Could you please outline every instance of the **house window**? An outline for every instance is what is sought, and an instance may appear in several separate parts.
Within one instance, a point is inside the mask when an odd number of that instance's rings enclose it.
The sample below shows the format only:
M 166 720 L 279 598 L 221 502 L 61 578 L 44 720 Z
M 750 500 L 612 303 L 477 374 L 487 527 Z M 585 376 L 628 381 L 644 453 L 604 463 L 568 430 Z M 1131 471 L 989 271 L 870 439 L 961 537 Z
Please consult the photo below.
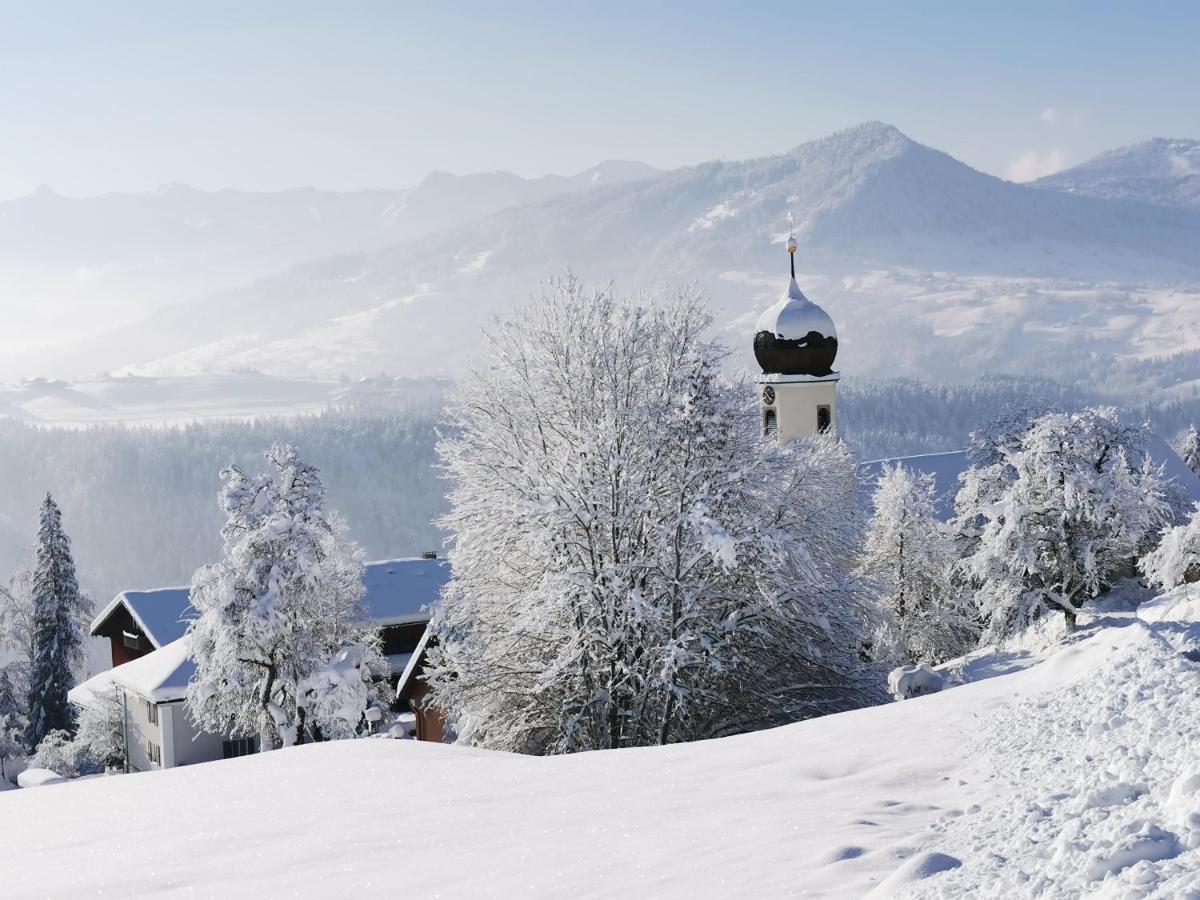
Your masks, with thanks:
M 252 754 L 257 752 L 255 738 L 237 738 L 223 741 L 223 758 L 227 759 L 239 757 Z
M 136 633 L 132 633 L 127 631 L 122 631 L 123 641 L 125 647 L 131 649 L 137 650 L 140 646 L 139 637 Z
M 161 765 L 161 749 L 159 745 L 152 741 L 147 741 L 146 748 L 147 755 L 151 763 Z
M 767 437 L 774 436 L 777 432 L 777 418 L 775 409 L 769 409 L 764 412 L 763 419 L 763 435 Z
M 157 705 L 149 701 L 145 701 L 147 719 L 150 724 L 157 725 L 159 724 L 159 713 Z
M 820 405 L 817 409 L 817 425 L 818 431 L 823 433 L 828 431 L 831 426 L 831 407 L 827 405 Z

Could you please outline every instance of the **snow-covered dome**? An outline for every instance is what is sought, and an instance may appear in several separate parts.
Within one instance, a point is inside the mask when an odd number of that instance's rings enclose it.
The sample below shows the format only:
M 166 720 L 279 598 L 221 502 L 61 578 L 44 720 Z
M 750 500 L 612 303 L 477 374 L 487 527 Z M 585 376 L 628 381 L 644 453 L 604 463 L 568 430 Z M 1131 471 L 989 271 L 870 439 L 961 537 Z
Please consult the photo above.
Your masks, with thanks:
M 830 374 L 837 351 L 837 334 L 831 317 L 820 307 L 810 301 L 801 291 L 793 274 L 787 291 L 779 301 L 760 316 L 755 329 L 754 348 L 756 358 L 765 374 L 806 375 L 821 376 Z

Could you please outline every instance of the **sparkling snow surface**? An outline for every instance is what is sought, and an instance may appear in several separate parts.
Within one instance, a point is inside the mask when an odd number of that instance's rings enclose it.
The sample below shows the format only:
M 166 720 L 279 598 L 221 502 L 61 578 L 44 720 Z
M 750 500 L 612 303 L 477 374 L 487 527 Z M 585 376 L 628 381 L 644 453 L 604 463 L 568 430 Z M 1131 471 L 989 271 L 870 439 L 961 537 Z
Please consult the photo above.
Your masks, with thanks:
M 1040 658 L 1026 653 L 972 668 L 1002 674 L 933 695 L 736 738 L 668 748 L 528 758 L 404 741 L 370 740 L 312 746 L 180 769 L 4 793 L 3 821 L 23 823 L 0 842 L 6 896 L 162 894 L 346 896 L 374 891 L 445 897 L 777 896 L 1195 898 L 1200 888 L 1200 603 L 1180 590 L 1141 609 L 1088 621 L 1073 640 Z M 96 829 L 118 811 L 120 828 Z

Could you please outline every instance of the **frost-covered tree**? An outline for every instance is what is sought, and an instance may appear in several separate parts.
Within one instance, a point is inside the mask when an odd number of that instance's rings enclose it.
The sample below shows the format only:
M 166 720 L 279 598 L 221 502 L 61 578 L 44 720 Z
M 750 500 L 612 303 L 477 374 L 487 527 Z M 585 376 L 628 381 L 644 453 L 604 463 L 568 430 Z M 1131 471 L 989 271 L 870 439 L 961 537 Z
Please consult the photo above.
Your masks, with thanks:
M 675 742 L 746 730 L 854 706 L 865 699 L 857 681 L 862 624 L 869 614 L 863 595 L 844 567 L 857 536 L 853 457 L 835 440 L 824 437 L 782 448 L 759 439 L 753 392 L 746 383 L 725 383 L 718 373 L 724 352 L 701 339 L 710 318 L 693 294 L 644 301 L 618 299 L 611 290 L 586 290 L 571 277 L 549 284 L 490 334 L 490 357 L 460 390 L 452 413 L 456 433 L 438 448 L 452 485 L 446 526 L 453 534 L 453 575 L 431 625 L 437 638 L 428 669 L 432 704 L 448 712 L 459 741 L 518 752 L 551 753 Z
M 970 596 L 952 576 L 959 559 L 951 537 L 943 533 L 936 509 L 936 488 L 932 474 L 915 473 L 904 466 L 885 467 L 873 492 L 873 509 L 859 558 L 858 574 L 879 587 L 881 604 L 889 612 L 904 662 L 937 664 L 968 651 L 978 638 Z
M 365 716 L 372 699 L 372 687 L 379 682 L 378 674 L 371 671 L 369 648 L 362 644 L 356 644 L 342 649 L 330 663 L 318 669 L 298 684 L 298 705 L 303 712 L 310 732 L 316 740 L 335 740 L 353 738 L 364 733 Z
M 124 710 L 119 690 L 114 687 L 95 694 L 79 708 L 78 723 L 74 744 L 78 767 L 98 770 L 123 767 L 126 761 L 125 756 Z
M 975 550 L 986 520 L 981 511 L 995 503 L 1017 476 L 1012 460 L 1025 436 L 1039 416 L 1050 412 L 1040 405 L 1028 401 L 1008 404 L 1000 413 L 970 433 L 966 453 L 970 468 L 959 476 L 959 487 L 955 497 L 955 516 L 951 524 L 957 533 L 960 555 L 968 555 Z
M 10 715 L 0 714 L 0 780 L 8 780 L 6 763 L 10 760 L 17 759 L 24 757 L 26 752 L 23 741 L 24 729 L 24 719 Z
M 32 640 L 33 656 L 29 678 L 28 720 L 27 743 L 34 747 L 51 730 L 73 730 L 74 722 L 66 694 L 74 682 L 73 669 L 83 661 L 83 622 L 90 611 L 90 605 L 79 589 L 69 539 L 63 529 L 61 513 L 51 496 L 47 495 L 41 507 L 35 568 L 32 583 Z
M 1195 424 L 1191 424 L 1183 436 L 1179 448 L 1179 455 L 1194 473 L 1200 475 L 1200 433 Z
M 977 587 L 976 597 L 988 640 L 1000 640 L 1021 630 L 1046 613 L 1060 610 L 1073 628 L 1078 607 L 1109 587 L 1115 578 L 1151 545 L 1160 528 L 1174 516 L 1168 486 L 1145 452 L 1145 428 L 1123 426 L 1112 409 L 1089 409 L 1073 414 L 1051 413 L 1037 420 L 1016 446 L 1003 450 L 1005 464 L 1012 466 L 1014 476 L 995 499 L 972 511 L 984 522 L 975 551 L 963 566 Z M 977 470 L 967 471 L 962 488 L 969 491 Z
M 79 775 L 77 764 L 77 748 L 71 733 L 62 729 L 50 730 L 41 740 L 29 760 L 29 768 L 48 769 L 65 778 L 73 778 Z
M 0 667 L 0 721 L 7 723 L 7 727 L 15 728 L 19 736 L 23 739 L 27 723 L 24 713 L 22 703 L 16 687 L 10 675 L 8 667 Z
M 1186 582 L 1196 581 L 1200 576 L 1200 504 L 1196 504 L 1188 522 L 1164 530 L 1157 546 L 1139 561 L 1139 568 L 1150 583 L 1164 589 L 1170 589 Z
M 378 657 L 377 629 L 367 620 L 361 601 L 364 593 L 362 550 L 346 539 L 344 522 L 325 508 L 325 493 L 318 470 L 302 461 L 293 447 L 276 443 L 266 455 L 268 473 L 250 477 L 234 466 L 225 470 L 220 502 L 227 519 L 222 529 L 223 557 L 219 563 L 201 568 L 194 576 L 190 601 L 200 615 L 190 628 L 191 651 L 198 671 L 189 688 L 187 706 L 198 726 L 217 733 L 259 734 L 264 750 L 304 739 L 305 727 L 296 704 L 298 683 L 326 663 L 343 646 L 360 642 Z

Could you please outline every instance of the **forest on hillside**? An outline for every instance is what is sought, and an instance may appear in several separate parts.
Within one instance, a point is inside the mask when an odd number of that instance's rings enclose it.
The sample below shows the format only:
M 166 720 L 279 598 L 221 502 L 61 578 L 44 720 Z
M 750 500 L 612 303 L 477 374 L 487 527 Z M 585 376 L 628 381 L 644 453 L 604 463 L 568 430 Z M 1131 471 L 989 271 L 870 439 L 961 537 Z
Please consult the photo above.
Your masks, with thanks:
M 363 545 L 369 559 L 411 555 L 440 548 L 444 536 L 433 522 L 445 511 L 445 486 L 435 462 L 436 431 L 447 428 L 435 403 L 367 411 L 330 411 L 317 416 L 203 424 L 164 428 L 105 426 L 82 429 L 47 428 L 0 419 L 0 467 L 8 487 L 0 496 L 0 582 L 25 565 L 35 532 L 38 507 L 47 490 L 57 498 L 76 553 L 82 586 L 100 603 L 122 589 L 187 583 L 196 568 L 218 557 L 221 514 L 216 501 L 220 470 L 232 463 L 254 472 L 263 468 L 262 453 L 275 441 L 293 442 L 322 472 L 331 506 L 348 521 L 351 537 Z M 904 380 L 846 379 L 840 386 L 841 435 L 862 460 L 961 448 L 970 432 L 1013 406 L 1068 410 L 1114 399 L 1045 379 L 993 375 L 965 385 Z M 1120 405 L 1127 420 L 1145 421 L 1170 441 L 1196 418 L 1200 402 L 1174 402 L 1160 406 Z

